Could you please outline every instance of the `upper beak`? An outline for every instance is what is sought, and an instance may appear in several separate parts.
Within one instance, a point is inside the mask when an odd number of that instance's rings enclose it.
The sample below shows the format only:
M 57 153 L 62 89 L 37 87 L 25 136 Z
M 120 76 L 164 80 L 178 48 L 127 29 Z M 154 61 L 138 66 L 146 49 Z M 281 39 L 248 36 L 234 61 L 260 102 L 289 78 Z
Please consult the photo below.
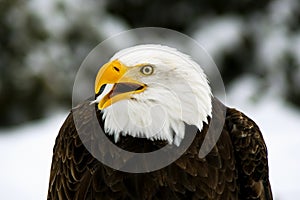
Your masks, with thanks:
M 126 74 L 130 69 L 118 60 L 114 60 L 107 63 L 101 67 L 96 77 L 95 84 L 95 92 L 97 99 L 91 103 L 98 103 L 98 108 L 101 110 L 109 106 L 118 101 L 131 98 L 131 95 L 142 92 L 146 89 L 146 85 L 127 76 Z

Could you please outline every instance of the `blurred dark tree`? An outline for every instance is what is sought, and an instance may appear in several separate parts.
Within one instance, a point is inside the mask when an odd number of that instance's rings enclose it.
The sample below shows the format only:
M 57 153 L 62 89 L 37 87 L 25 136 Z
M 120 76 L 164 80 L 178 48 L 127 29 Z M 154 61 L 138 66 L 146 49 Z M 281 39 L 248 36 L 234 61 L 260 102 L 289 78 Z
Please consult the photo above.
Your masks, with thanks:
M 297 74 L 298 64 L 295 57 L 294 57 L 292 53 L 289 53 L 285 55 L 285 60 L 284 58 L 285 63 L 283 65 L 286 69 L 284 70 L 285 74 L 285 80 L 289 86 L 284 92 L 287 100 L 296 105 L 300 106 L 300 72 L 299 70 Z
M 168 28 L 187 33 L 187 31 L 193 24 L 198 17 L 204 17 L 211 15 L 221 15 L 230 13 L 240 15 L 242 18 L 254 12 L 263 11 L 267 5 L 272 1 L 270 0 L 255 1 L 247 0 L 243 0 L 239 1 L 233 0 L 224 1 L 214 0 L 165 0 L 164 1 L 158 0 L 109 0 L 107 3 L 107 8 L 109 12 L 123 19 L 125 19 L 130 26 L 134 27 L 155 26 Z
M 85 15 L 81 9 L 73 10 L 66 3 L 58 1 L 50 4 L 43 4 L 43 0 L 34 2 L 42 4 L 37 6 L 30 4 L 31 2 L 20 0 L 5 0 L 0 2 L 0 126 L 8 126 L 18 124 L 26 121 L 40 118 L 59 107 L 71 107 L 71 97 L 74 78 L 77 70 L 85 57 L 102 39 L 97 30 L 89 23 L 80 15 Z M 52 12 L 50 16 L 54 18 L 43 18 L 42 13 L 44 12 L 46 17 L 47 12 Z M 53 9 L 42 7 L 48 5 L 53 6 Z M 91 17 L 97 18 L 99 16 L 91 15 Z M 40 11 L 41 7 L 44 11 Z
M 33 77 L 29 80 L 25 80 L 27 72 L 24 69 L 24 60 L 27 53 L 34 46 L 38 43 L 46 40 L 48 36 L 39 20 L 33 14 L 29 13 L 22 19 L 20 26 L 16 25 L 12 25 L 12 23 L 18 24 L 18 22 L 11 21 L 10 16 L 10 12 L 18 12 L 18 10 L 24 6 L 24 1 L 18 0 L 13 0 L 9 1 L 1 1 L 0 6 L 0 72 L 0 125 L 6 125 L 13 124 L 30 119 L 34 119 L 43 116 L 45 108 L 41 106 L 43 98 L 43 93 L 38 90 L 43 89 L 43 80 L 37 77 Z

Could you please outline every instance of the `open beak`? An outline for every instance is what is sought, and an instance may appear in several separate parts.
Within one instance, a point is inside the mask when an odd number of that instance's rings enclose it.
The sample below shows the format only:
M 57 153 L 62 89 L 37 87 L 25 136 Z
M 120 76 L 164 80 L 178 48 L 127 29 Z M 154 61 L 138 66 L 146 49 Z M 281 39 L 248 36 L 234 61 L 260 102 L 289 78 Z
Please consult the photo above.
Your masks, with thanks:
M 99 71 L 96 77 L 95 84 L 95 88 L 96 100 L 90 103 L 98 103 L 98 108 L 101 110 L 109 106 L 118 101 L 126 99 L 130 99 L 132 94 L 142 93 L 146 89 L 146 85 L 135 80 L 125 75 L 130 69 L 126 66 L 122 64 L 118 59 L 113 61 L 109 62 L 102 66 Z

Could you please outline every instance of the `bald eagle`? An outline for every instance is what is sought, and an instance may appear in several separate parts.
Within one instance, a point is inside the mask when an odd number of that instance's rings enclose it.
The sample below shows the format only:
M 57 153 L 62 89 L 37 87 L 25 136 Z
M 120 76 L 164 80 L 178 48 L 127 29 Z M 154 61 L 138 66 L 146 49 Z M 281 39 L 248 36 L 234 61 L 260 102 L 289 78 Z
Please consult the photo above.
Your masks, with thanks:
M 267 149 L 262 135 L 256 123 L 239 111 L 225 106 L 217 98 L 213 97 L 207 78 L 200 66 L 189 56 L 171 47 L 151 44 L 133 46 L 119 51 L 104 65 L 99 70 L 95 80 L 95 96 L 73 108 L 62 126 L 56 139 L 53 154 L 48 194 L 48 199 L 268 199 L 273 199 L 269 181 Z M 114 168 L 103 163 L 91 151 L 100 153 L 102 159 L 107 157 L 116 158 L 115 152 L 109 150 L 108 143 L 112 144 L 128 152 L 143 153 L 155 152 L 167 146 L 179 147 L 184 145 L 185 139 L 192 134 L 186 126 L 196 127 L 196 133 L 191 143 L 179 157 L 164 167 L 152 170 L 134 173 Z M 208 130 L 214 117 L 222 117 L 222 107 L 224 111 L 224 119 L 219 136 L 213 141 L 211 148 L 204 157 L 199 156 L 199 150 L 208 134 Z M 99 143 L 97 136 L 103 135 L 110 141 Z M 127 158 L 121 158 L 125 163 L 132 161 Z M 169 158 L 158 156 L 154 158 L 163 160 Z M 96 125 L 100 127 L 103 132 L 97 131 Z M 131 162 L 131 166 L 135 167 L 135 162 Z M 92 118 L 95 113 L 96 119 Z

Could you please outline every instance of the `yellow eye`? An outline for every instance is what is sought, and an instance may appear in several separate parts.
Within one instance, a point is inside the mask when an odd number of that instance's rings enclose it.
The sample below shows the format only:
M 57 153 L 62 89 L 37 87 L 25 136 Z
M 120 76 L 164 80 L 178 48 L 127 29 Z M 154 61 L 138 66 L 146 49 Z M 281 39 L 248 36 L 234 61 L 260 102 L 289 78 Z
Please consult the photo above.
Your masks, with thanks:
M 145 75 L 151 75 L 153 72 L 154 71 L 153 66 L 149 65 L 144 65 L 146 66 L 141 67 L 140 72 Z

